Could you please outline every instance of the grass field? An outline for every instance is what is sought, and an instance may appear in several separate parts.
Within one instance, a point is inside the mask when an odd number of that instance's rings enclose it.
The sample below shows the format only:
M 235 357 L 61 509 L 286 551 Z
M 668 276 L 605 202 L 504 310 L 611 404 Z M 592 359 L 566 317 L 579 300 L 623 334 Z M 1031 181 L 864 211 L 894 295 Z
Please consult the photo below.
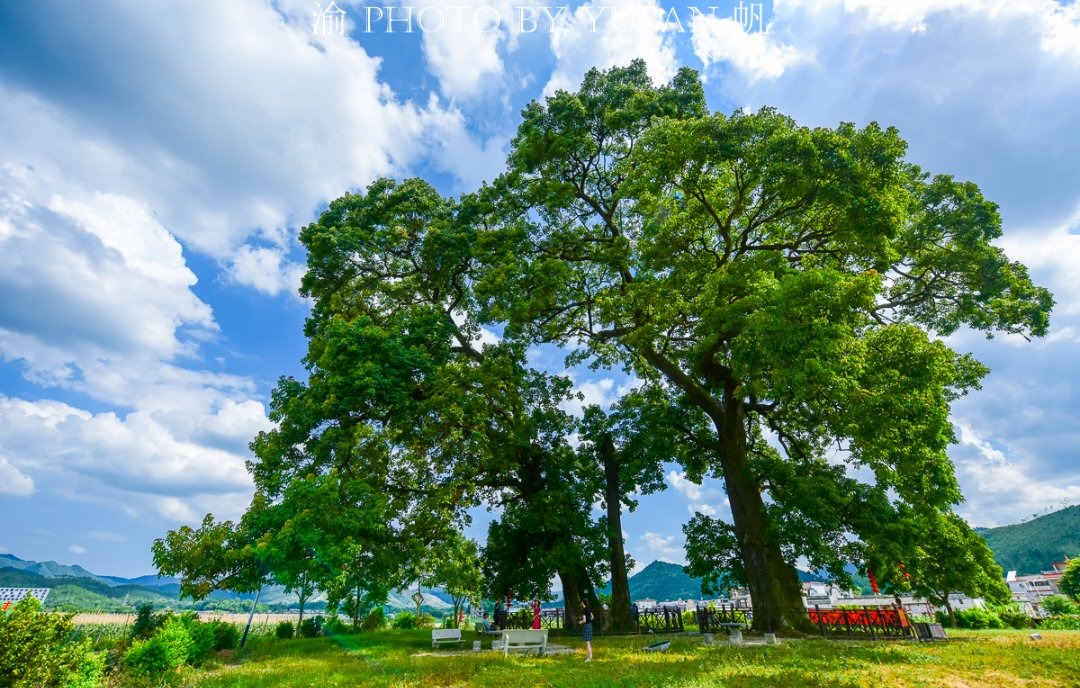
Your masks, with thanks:
M 430 649 L 430 631 L 393 630 L 332 638 L 284 641 L 262 638 L 238 655 L 226 655 L 199 670 L 189 670 L 183 677 L 183 686 L 244 688 L 364 686 L 408 687 L 455 686 L 564 686 L 571 688 L 598 686 L 781 687 L 850 687 L 1047 688 L 1080 686 L 1080 631 L 1043 631 L 1041 640 L 1033 640 L 1023 631 L 951 631 L 948 643 L 826 641 L 818 638 L 782 640 L 781 645 L 704 646 L 698 636 L 672 636 L 672 645 L 665 654 L 643 653 L 641 647 L 663 636 L 603 638 L 594 639 L 594 661 L 588 664 L 579 638 L 555 638 L 551 641 L 577 650 L 569 654 L 541 658 L 520 656 L 504 658 L 501 653 Z M 474 634 L 464 633 L 469 648 Z

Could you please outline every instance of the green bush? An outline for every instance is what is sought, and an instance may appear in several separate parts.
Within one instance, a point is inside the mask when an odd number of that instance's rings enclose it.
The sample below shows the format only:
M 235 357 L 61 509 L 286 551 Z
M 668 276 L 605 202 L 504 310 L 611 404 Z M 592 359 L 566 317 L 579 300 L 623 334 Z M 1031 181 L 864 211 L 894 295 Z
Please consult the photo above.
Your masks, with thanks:
M 1080 608 L 1066 597 L 1059 595 L 1054 595 L 1043 599 L 1042 604 L 1043 609 L 1052 616 L 1076 614 L 1080 612 Z
M 92 652 L 90 639 L 75 640 L 73 632 L 72 615 L 41 611 L 41 602 L 28 595 L 6 612 L 0 612 L 0 686 L 21 686 L 77 688 L 92 688 L 99 683 L 103 670 L 105 658 L 103 654 Z
M 132 675 L 157 678 L 176 670 L 193 659 L 198 662 L 199 647 L 189 631 L 188 625 L 181 618 L 173 617 L 166 620 L 157 633 L 149 639 L 136 641 L 124 656 L 124 666 Z
M 198 666 L 211 655 L 215 648 L 215 637 L 213 628 L 208 624 L 200 622 L 195 612 L 186 612 L 178 619 L 190 635 L 191 643 L 186 662 L 193 666 Z
M 1043 620 L 1039 625 L 1039 629 L 1062 630 L 1080 630 L 1080 614 L 1073 614 L 1069 615 L 1055 616 Z
M 992 605 L 991 609 L 999 618 L 1005 627 L 1016 629 L 1024 629 L 1033 627 L 1033 620 L 1026 614 L 1014 603 L 1002 605 Z
M 387 626 L 387 622 L 383 608 L 379 607 L 374 607 L 364 618 L 361 623 L 361 629 L 366 631 L 383 629 Z
M 207 624 L 213 633 L 213 650 L 228 650 L 237 648 L 239 644 L 241 633 L 239 627 L 234 624 L 216 620 Z
M 294 624 L 290 621 L 282 621 L 275 627 L 275 637 L 278 639 L 291 639 L 295 637 L 295 629 Z
M 969 609 L 957 611 L 955 614 L 957 627 L 965 629 L 998 629 L 1005 628 L 1005 624 L 996 612 L 991 609 L 983 607 L 974 607 Z
M 351 627 L 343 622 L 338 617 L 332 617 L 323 624 L 323 632 L 327 635 L 339 635 L 351 632 Z M 381 609 L 377 609 L 369 614 L 363 621 L 361 627 L 367 630 L 382 629 L 385 625 L 385 620 Z M 378 611 L 378 625 L 374 625 L 370 628 L 364 625 L 369 622 L 367 621 Z
M 171 615 L 170 613 L 164 613 L 154 614 L 153 607 L 150 603 L 145 603 L 137 606 L 136 616 L 131 633 L 131 637 L 135 639 L 150 639 Z
M 420 629 L 431 629 L 436 627 L 436 620 L 431 614 L 420 614 L 416 619 L 415 628 Z
M 417 619 L 416 615 L 409 611 L 402 611 L 394 616 L 392 622 L 393 627 L 399 629 L 413 629 L 417 628 Z
M 322 627 L 322 617 L 314 617 L 312 618 L 304 619 L 300 625 L 300 635 L 304 638 L 313 638 L 320 635 Z

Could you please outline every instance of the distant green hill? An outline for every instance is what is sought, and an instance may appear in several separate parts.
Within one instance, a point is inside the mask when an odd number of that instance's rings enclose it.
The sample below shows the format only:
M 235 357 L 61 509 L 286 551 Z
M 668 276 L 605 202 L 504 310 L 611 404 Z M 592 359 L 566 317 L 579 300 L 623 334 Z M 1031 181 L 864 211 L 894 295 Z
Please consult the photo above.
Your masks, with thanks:
M 196 602 L 179 597 L 179 583 L 176 579 L 145 576 L 135 579 L 96 575 L 79 566 L 62 565 L 55 562 L 39 562 L 24 560 L 9 554 L 0 554 L 0 587 L 50 588 L 45 607 L 65 611 L 91 611 L 114 612 L 130 611 L 140 604 L 149 603 L 158 609 L 169 608 L 177 610 L 204 609 L 234 612 L 247 611 L 255 594 L 241 594 L 228 591 L 215 591 L 204 600 Z M 286 593 L 281 586 L 266 586 L 260 594 L 259 609 L 280 610 L 296 608 L 299 604 L 296 595 Z M 424 588 L 424 610 L 442 612 L 452 606 L 445 592 Z M 390 592 L 387 607 L 393 609 L 415 609 L 411 591 Z M 315 611 L 325 608 L 325 596 L 317 595 L 306 603 L 308 609 Z
M 686 574 L 682 566 L 668 562 L 656 560 L 628 579 L 631 598 L 635 600 L 640 599 L 653 599 L 659 601 L 682 599 L 702 599 L 701 581 Z M 820 576 L 798 570 L 800 581 L 820 580 Z M 610 594 L 610 582 L 601 591 Z
M 1080 505 L 1070 507 L 1018 524 L 987 529 L 979 528 L 974 529 L 986 539 L 998 563 L 1006 573 L 1015 570 L 1020 575 L 1029 575 L 1048 570 L 1054 562 L 1061 562 L 1065 556 L 1072 558 L 1080 555 Z
M 29 570 L 6 567 L 0 569 L 0 587 L 50 588 L 50 592 L 46 600 L 46 608 L 67 611 L 96 611 L 113 612 L 130 611 L 138 604 L 149 603 L 158 608 L 168 607 L 179 608 L 177 600 L 138 586 L 130 585 L 109 586 L 93 578 L 65 578 L 45 577 Z
M 701 590 L 701 581 L 686 574 L 682 566 L 657 560 L 651 563 L 628 580 L 631 598 L 635 600 L 642 599 L 653 599 L 659 601 L 679 599 L 700 599 L 702 595 Z
M 50 579 L 61 578 L 73 578 L 92 579 L 107 585 L 116 585 L 127 581 L 112 580 L 94 574 L 78 565 L 69 566 L 60 564 L 54 561 L 40 562 L 23 560 L 13 555 L 0 553 L 0 567 L 13 568 Z

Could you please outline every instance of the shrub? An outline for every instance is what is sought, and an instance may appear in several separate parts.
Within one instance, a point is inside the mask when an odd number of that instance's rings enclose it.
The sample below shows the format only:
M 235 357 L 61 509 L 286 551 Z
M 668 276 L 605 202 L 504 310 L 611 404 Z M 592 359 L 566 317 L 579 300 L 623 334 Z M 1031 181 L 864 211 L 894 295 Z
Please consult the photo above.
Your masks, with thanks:
M 1080 630 L 1080 614 L 1073 614 L 1069 615 L 1056 616 L 1043 620 L 1039 625 L 1039 629 L 1062 630 Z
M 350 632 L 351 628 L 337 617 L 332 617 L 324 623 L 323 628 L 324 635 L 338 635 Z M 375 611 L 372 612 L 364 619 L 362 626 L 366 630 L 381 628 L 385 627 L 385 620 L 382 616 L 382 610 L 378 608 L 379 616 L 379 624 L 369 629 L 363 625 L 368 623 L 368 619 L 374 615 Z
M 137 639 L 150 639 L 172 614 L 166 613 L 153 614 L 153 606 L 149 603 L 145 603 L 137 606 L 136 616 L 131 633 L 132 638 Z
M 278 639 L 291 639 L 295 637 L 295 629 L 294 624 L 290 621 L 282 621 L 276 626 L 275 633 L 275 637 Z
M 1042 606 L 1044 610 L 1053 616 L 1075 614 L 1080 613 L 1080 608 L 1065 597 L 1060 595 L 1054 595 L 1043 599 Z
M 234 649 L 238 647 L 241 635 L 240 629 L 234 624 L 216 620 L 207 624 L 213 633 L 213 650 L 227 650 Z
M 213 628 L 208 624 L 200 622 L 195 612 L 186 612 L 178 619 L 190 635 L 191 643 L 186 662 L 194 666 L 200 665 L 202 661 L 209 657 L 215 648 L 215 637 Z
M 1026 614 L 1014 603 L 1003 605 L 995 605 L 991 607 L 992 611 L 997 614 L 1004 626 L 1016 629 L 1024 629 L 1033 627 L 1033 620 Z
M 417 627 L 417 620 L 415 614 L 409 611 L 403 611 L 398 613 L 393 617 L 392 622 L 393 627 L 397 629 L 413 629 Z
M 73 635 L 73 623 L 71 614 L 46 613 L 41 610 L 41 603 L 35 598 L 27 596 L 7 612 L 0 612 L 0 686 L 27 685 L 46 687 L 91 688 L 99 683 L 104 665 L 105 655 L 92 651 L 90 639 L 74 640 Z
M 373 630 L 378 630 L 386 627 L 387 622 L 383 608 L 379 607 L 374 607 L 364 618 L 361 623 L 361 629 L 366 631 Z
M 415 621 L 415 628 L 420 629 L 431 629 L 436 627 L 436 620 L 432 615 L 426 614 L 420 614 Z
M 320 635 L 322 627 L 322 617 L 314 617 L 312 618 L 304 619 L 300 625 L 300 635 L 304 638 L 313 638 Z
M 975 629 L 986 629 L 990 628 L 997 629 L 1004 628 L 1005 624 L 996 612 L 988 608 L 982 607 L 974 607 L 969 609 L 957 611 L 955 615 L 956 617 L 956 624 L 958 628 Z
M 199 659 L 199 647 L 189 631 L 189 623 L 180 618 L 173 617 L 166 620 L 157 633 L 149 639 L 136 641 L 124 656 L 124 666 L 134 675 L 156 678 L 178 669 L 185 664 Z

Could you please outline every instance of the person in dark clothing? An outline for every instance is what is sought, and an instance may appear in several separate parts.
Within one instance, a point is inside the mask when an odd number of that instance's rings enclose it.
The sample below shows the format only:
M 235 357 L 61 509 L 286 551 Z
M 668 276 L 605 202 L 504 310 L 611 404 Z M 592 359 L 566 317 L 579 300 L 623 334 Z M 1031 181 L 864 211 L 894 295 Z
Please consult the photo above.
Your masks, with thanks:
M 586 662 L 592 662 L 593 656 L 591 642 L 593 634 L 593 625 L 592 627 L 593 618 L 592 611 L 587 600 L 583 606 L 583 612 L 581 620 L 582 624 L 582 636 L 585 644 L 587 655 Z

